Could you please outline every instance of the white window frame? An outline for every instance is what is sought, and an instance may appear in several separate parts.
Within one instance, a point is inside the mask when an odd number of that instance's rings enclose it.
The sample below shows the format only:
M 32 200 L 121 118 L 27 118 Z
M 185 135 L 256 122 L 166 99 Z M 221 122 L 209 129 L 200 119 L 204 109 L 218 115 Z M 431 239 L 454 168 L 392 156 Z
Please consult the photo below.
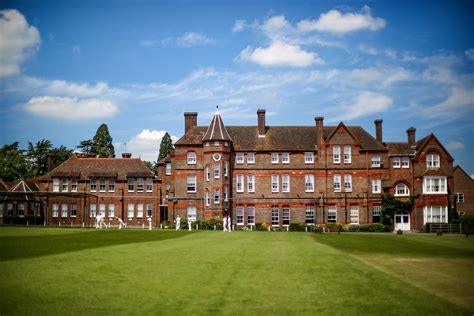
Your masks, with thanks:
M 171 163 L 169 162 L 168 161 L 165 165 L 165 175 L 169 175 L 167 176 L 171 175 Z
M 312 152 L 305 152 L 304 155 L 304 160 L 305 164 L 313 164 L 314 162 L 314 153 Z
M 305 192 L 314 192 L 315 188 L 314 181 L 314 175 L 312 174 L 306 174 L 305 177 Z
M 409 188 L 406 184 L 402 183 L 398 183 L 395 187 L 394 197 L 395 196 L 409 196 L 410 192 Z
M 291 219 L 291 208 L 289 207 L 283 207 L 282 210 L 282 226 L 284 226 L 285 227 L 290 225 Z
M 239 174 L 237 175 L 236 176 L 236 192 L 238 192 L 240 193 L 244 192 L 244 175 Z
M 350 209 L 350 223 L 353 224 L 359 224 L 359 206 L 351 206 Z
M 287 193 L 291 192 L 290 191 L 290 175 L 286 174 L 284 174 L 280 177 L 282 177 L 282 192 Z
M 102 216 L 105 216 L 106 204 L 102 203 L 100 203 L 99 206 L 99 214 L 102 214 Z
M 106 182 L 104 177 L 100 177 L 99 180 L 99 192 L 106 192 Z
M 229 166 L 229 162 L 227 161 L 225 161 L 224 164 L 224 177 L 228 177 Z
M 283 153 L 282 154 L 282 164 L 289 164 L 290 162 L 290 153 L 286 152 L 285 152 Z
M 274 152 L 272 152 L 271 155 L 271 163 L 274 164 L 278 164 L 279 162 L 279 154 Z
M 90 193 L 91 192 L 97 192 L 97 179 L 95 177 L 91 177 L 89 180 Z
M 425 176 L 423 179 L 423 194 L 447 194 L 447 177 L 443 176 Z M 436 181 L 438 181 L 438 185 L 439 189 L 438 190 L 434 190 L 436 187 Z
M 77 217 L 77 204 L 75 203 L 71 203 L 70 210 L 71 210 L 70 213 L 70 217 L 73 218 Z
M 248 174 L 247 177 L 247 192 L 250 193 L 254 193 L 255 191 L 255 175 L 251 174 Z
M 401 164 L 402 168 L 406 168 L 404 169 L 410 168 L 410 158 L 408 157 L 402 157 L 402 162 Z
M 53 203 L 52 206 L 52 216 L 53 218 L 57 218 L 59 215 L 59 204 L 55 203 Z M 10 205 L 12 205 L 11 203 Z M 8 216 L 8 213 L 7 214 Z
M 146 192 L 153 192 L 153 178 L 148 177 L 146 181 Z
M 89 209 L 89 214 L 91 218 L 95 218 L 97 213 L 96 214 L 97 210 L 97 205 L 95 204 L 90 204 Z
M 271 189 L 272 193 L 275 193 L 279 192 L 279 176 L 275 174 L 271 175 Z
M 64 192 L 68 192 L 69 187 L 68 182 L 68 178 L 64 177 L 62 179 L 61 191 Z
M 381 179 L 374 179 L 370 180 L 372 181 L 372 193 L 378 194 L 376 193 L 381 193 Z
M 194 206 L 188 206 L 186 212 L 187 217 L 192 221 L 190 222 L 195 222 L 197 218 L 197 208 Z
M 205 169 L 205 178 L 207 182 L 210 181 L 210 169 L 208 165 Z
M 142 203 L 138 203 L 137 206 L 137 213 L 136 217 L 139 218 L 143 218 L 144 204 Z
M 108 204 L 108 210 L 107 208 L 108 213 L 109 214 L 107 214 L 109 218 L 111 218 L 115 217 L 115 204 L 111 203 Z
M 214 177 L 215 179 L 219 179 L 220 178 L 220 174 L 221 164 L 218 162 L 214 162 L 214 169 L 213 167 L 214 173 Z
M 464 193 L 458 193 L 460 192 L 454 194 L 456 203 L 464 203 L 465 199 L 464 201 Z
M 223 189 L 223 199 L 224 201 L 228 201 L 228 187 L 226 184 Z
M 17 204 L 18 216 L 20 217 L 24 217 L 25 213 L 25 204 L 23 203 L 19 203 Z M 66 207 L 67 209 L 67 205 L 66 203 Z M 66 216 L 67 218 L 67 215 Z
M 352 175 L 348 174 L 345 174 L 344 177 L 344 191 L 347 192 L 352 192 Z
M 153 216 L 153 204 L 149 203 L 147 204 L 146 205 L 146 217 L 148 218 L 152 218 Z
M 61 206 L 61 218 L 67 218 L 68 216 L 68 204 L 66 203 L 62 203 Z
M 55 177 L 54 179 L 53 177 L 53 192 L 59 192 L 60 187 L 59 182 L 59 178 Z
M 255 154 L 253 153 L 247 153 L 247 164 L 254 164 L 255 162 Z
M 247 207 L 247 225 L 255 225 L 255 208 L 254 206 L 251 206 Z
M 429 168 L 433 169 L 434 168 L 439 168 L 440 166 L 440 157 L 439 155 L 435 153 L 431 153 L 431 154 L 426 155 L 426 167 Z
M 448 223 L 448 210 L 447 206 L 425 206 L 423 209 L 423 214 L 424 224 L 429 223 Z
M 133 203 L 129 203 L 127 209 L 127 216 L 130 220 L 131 219 L 135 216 L 135 205 Z
M 336 174 L 334 175 L 333 176 L 333 186 L 334 192 L 341 192 L 341 176 L 340 174 Z
M 216 189 L 214 189 L 214 193 L 213 198 L 214 205 L 219 205 L 220 203 L 220 189 L 218 188 Z
M 373 221 L 374 217 L 378 217 L 378 221 L 376 222 L 380 223 L 381 219 L 381 214 L 382 206 L 380 205 L 375 205 L 373 206 L 372 207 L 372 219 Z
M 392 167 L 395 168 L 401 168 L 401 157 L 393 157 L 392 163 Z
M 381 166 L 381 157 L 379 156 L 371 156 L 371 167 L 374 168 L 380 168 Z
M 236 211 L 236 225 L 241 226 L 245 225 L 244 224 L 244 207 L 242 206 L 237 206 Z
M 187 193 L 196 193 L 197 191 L 197 180 L 195 175 L 188 175 L 187 178 Z
M 135 179 L 133 177 L 129 177 L 128 180 L 128 192 L 134 192 L 135 184 L 134 186 Z
M 306 225 L 314 225 L 315 223 L 315 207 L 312 205 L 308 205 L 306 206 L 305 215 L 305 221 Z
M 237 154 L 236 152 L 236 156 L 235 160 L 237 164 L 243 164 L 244 162 L 244 153 L 240 152 L 238 152 Z
M 78 178 L 76 177 L 72 177 L 71 180 L 71 192 L 77 192 L 78 180 Z
M 341 149 L 339 145 L 335 145 L 334 147 L 333 145 L 333 163 L 336 164 L 340 164 L 341 162 Z
M 187 164 L 190 165 L 195 165 L 197 162 L 197 155 L 195 151 L 191 151 L 187 152 Z
M 143 192 L 144 188 L 143 178 L 139 177 L 137 179 L 137 192 Z
M 109 177 L 108 182 L 108 191 L 111 192 L 115 192 L 115 178 L 111 177 Z
M 337 222 L 337 206 L 328 206 L 327 217 L 327 222 Z
M 347 145 L 345 147 L 344 145 L 343 151 L 344 155 L 343 160 L 344 160 L 344 164 L 351 164 L 351 146 Z
M 271 214 L 271 222 L 272 226 L 279 226 L 279 208 L 277 207 L 272 207 Z
M 210 205 L 210 197 L 209 192 L 206 188 L 205 197 L 206 208 L 207 207 L 211 206 Z

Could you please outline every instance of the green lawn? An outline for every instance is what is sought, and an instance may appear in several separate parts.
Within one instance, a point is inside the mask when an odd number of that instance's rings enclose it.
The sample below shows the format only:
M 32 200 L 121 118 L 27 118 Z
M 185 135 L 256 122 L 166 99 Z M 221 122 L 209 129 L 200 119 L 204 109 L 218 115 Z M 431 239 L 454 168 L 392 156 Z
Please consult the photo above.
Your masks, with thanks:
M 264 314 L 399 315 L 471 315 L 474 311 L 474 238 L 444 236 L 360 234 L 327 234 L 272 232 L 183 232 L 165 231 L 32 228 L 14 228 L 0 227 L 0 315 L 37 314 L 53 315 L 58 314 L 211 314 L 260 315 Z

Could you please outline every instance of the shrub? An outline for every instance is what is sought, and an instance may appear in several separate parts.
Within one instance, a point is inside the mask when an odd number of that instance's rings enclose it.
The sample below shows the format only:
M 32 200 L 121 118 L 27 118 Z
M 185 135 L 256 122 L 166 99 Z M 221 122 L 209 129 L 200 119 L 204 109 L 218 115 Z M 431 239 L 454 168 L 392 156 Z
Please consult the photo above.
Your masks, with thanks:
M 256 226 L 257 230 L 262 231 L 267 231 L 268 229 L 268 225 L 264 222 L 262 223 L 257 223 Z
M 376 223 L 372 224 L 367 224 L 359 225 L 359 231 L 362 232 L 385 232 L 385 225 L 379 223 Z
M 474 234 L 474 215 L 465 215 L 459 218 L 459 222 L 461 223 L 462 230 L 464 234 L 469 235 L 470 235 Z
M 330 222 L 332 223 L 326 223 L 326 230 L 330 232 L 343 232 L 344 230 L 343 225 L 339 223 L 334 223 Z
M 306 229 L 306 225 L 304 224 L 294 223 L 290 223 L 289 227 L 289 231 L 305 231 Z
M 350 232 L 359 232 L 360 230 L 360 226 L 358 225 L 352 224 L 347 226 L 347 231 Z

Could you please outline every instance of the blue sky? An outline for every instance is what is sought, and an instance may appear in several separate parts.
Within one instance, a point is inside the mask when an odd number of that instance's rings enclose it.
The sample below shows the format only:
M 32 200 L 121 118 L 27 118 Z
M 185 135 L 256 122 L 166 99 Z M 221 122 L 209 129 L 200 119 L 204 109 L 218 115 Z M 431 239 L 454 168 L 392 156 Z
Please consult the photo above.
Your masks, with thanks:
M 82 140 L 92 138 L 101 122 L 108 125 L 118 153 L 122 152 L 126 142 L 128 151 L 147 160 L 155 160 L 164 130 L 179 138 L 184 130 L 183 111 L 199 111 L 198 124 L 207 126 L 218 104 L 226 125 L 256 125 L 256 109 L 266 108 L 268 125 L 314 125 L 314 116 L 324 116 L 326 125 L 334 125 L 341 121 L 348 125 L 361 125 L 374 135 L 374 119 L 383 118 L 384 141 L 406 141 L 406 128 L 416 126 L 418 139 L 433 132 L 449 150 L 459 164 L 470 174 L 474 174 L 473 150 L 474 146 L 474 38 L 472 34 L 474 5 L 469 1 L 140 1 L 1 1 L 0 9 L 0 145 L 19 140 L 24 148 L 28 142 L 49 139 L 57 146 L 62 145 L 72 148 Z

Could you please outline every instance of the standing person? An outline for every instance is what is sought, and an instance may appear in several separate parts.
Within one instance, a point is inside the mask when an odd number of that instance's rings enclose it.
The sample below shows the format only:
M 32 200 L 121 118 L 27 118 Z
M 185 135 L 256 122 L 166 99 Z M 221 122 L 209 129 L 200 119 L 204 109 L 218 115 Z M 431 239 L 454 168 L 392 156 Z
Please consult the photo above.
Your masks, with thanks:
M 224 216 L 223 219 L 223 232 L 226 232 L 227 230 L 227 216 Z
M 228 216 L 228 231 L 231 232 L 232 230 L 232 221 L 230 216 Z
M 188 217 L 188 222 L 187 220 L 188 226 L 188 230 L 191 231 L 192 229 L 192 218 L 190 217 Z
M 176 222 L 176 231 L 180 230 L 180 228 L 181 220 L 179 215 L 177 215 Z

